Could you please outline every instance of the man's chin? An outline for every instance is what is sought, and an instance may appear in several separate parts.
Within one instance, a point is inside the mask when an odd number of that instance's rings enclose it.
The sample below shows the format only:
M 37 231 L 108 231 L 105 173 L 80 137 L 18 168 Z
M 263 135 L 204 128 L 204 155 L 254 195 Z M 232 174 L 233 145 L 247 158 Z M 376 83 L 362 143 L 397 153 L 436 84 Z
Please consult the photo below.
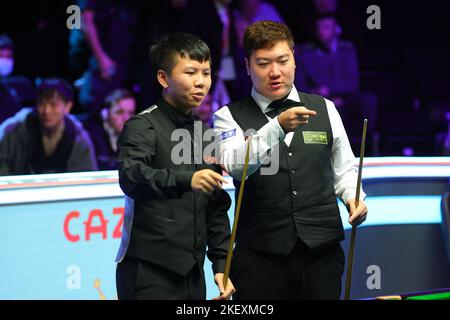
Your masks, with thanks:
M 290 92 L 291 88 L 290 88 L 283 87 L 276 90 L 267 90 L 266 97 L 271 99 L 272 100 L 276 100 L 280 99 L 284 97 Z
M 272 100 L 277 100 L 281 99 L 286 96 L 289 92 L 288 90 L 285 90 L 281 92 L 272 92 L 272 94 L 268 97 Z
M 201 102 L 195 101 L 191 102 L 189 106 L 191 109 L 195 109 L 201 106 L 201 105 L 203 101 L 203 99 Z
M 44 128 L 46 130 L 51 130 L 56 129 L 57 125 L 58 124 L 48 123 L 43 122 L 42 124 L 41 122 L 42 128 Z

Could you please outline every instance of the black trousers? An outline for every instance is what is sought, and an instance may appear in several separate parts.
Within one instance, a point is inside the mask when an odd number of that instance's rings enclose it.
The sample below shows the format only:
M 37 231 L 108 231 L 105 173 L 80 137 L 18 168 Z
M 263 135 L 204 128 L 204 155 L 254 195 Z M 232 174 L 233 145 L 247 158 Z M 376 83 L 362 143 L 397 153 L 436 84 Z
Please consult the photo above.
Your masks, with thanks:
M 193 268 L 185 277 L 181 275 L 166 269 L 160 266 L 144 260 L 126 256 L 123 261 L 117 264 L 116 273 L 116 287 L 119 300 L 131 299 L 136 300 L 206 300 L 206 287 L 203 270 L 197 263 Z
M 236 289 L 233 299 L 238 300 L 312 300 L 336 300 L 340 298 L 341 288 L 341 278 L 344 270 L 345 256 L 340 244 L 335 245 L 317 252 L 312 252 L 300 240 L 290 255 L 284 256 L 259 252 L 236 245 L 234 251 L 230 276 Z

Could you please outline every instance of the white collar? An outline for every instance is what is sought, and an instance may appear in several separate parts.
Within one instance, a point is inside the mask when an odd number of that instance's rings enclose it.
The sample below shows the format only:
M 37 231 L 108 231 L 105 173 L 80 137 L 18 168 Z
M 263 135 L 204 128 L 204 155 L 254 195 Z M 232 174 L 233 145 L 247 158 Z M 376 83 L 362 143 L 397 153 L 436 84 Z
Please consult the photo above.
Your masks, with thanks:
M 268 105 L 275 100 L 272 100 L 262 95 L 256 91 L 254 87 L 253 86 L 251 93 L 251 95 L 264 114 L 267 110 Z M 296 89 L 295 85 L 293 84 L 290 92 L 287 98 L 287 99 L 292 100 L 298 102 L 300 102 L 300 98 Z

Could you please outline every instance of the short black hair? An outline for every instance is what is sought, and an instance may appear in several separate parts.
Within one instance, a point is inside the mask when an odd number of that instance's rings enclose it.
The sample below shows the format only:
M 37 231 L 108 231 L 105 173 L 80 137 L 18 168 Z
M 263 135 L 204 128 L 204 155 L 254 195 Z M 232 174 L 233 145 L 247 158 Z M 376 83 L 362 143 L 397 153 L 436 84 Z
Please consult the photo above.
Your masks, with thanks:
M 73 91 L 72 87 L 68 82 L 63 79 L 55 78 L 43 79 L 38 85 L 36 93 L 37 97 L 37 104 L 41 103 L 45 100 L 49 100 L 55 97 L 55 95 L 60 98 L 66 103 L 72 101 L 73 101 Z
M 129 98 L 136 99 L 133 95 L 129 90 L 125 89 L 115 89 L 107 95 L 104 101 L 104 104 L 107 109 L 111 109 L 114 106 L 120 101 Z
M 188 58 L 200 62 L 208 61 L 211 63 L 210 49 L 204 41 L 197 36 L 187 33 L 173 33 L 168 35 L 164 35 L 153 44 L 150 49 L 150 60 L 152 68 L 155 73 L 160 69 L 170 74 L 175 64 L 175 59 L 177 54 L 184 58 Z
M 269 49 L 275 46 L 279 42 L 286 41 L 289 47 L 293 52 L 294 48 L 294 37 L 287 25 L 275 21 L 267 20 L 260 20 L 246 27 L 243 38 L 243 42 L 246 58 L 250 58 L 254 51 L 265 48 Z
M 10 37 L 6 35 L 2 34 L 1 36 L 0 34 L 0 49 L 9 49 L 14 52 L 14 43 Z

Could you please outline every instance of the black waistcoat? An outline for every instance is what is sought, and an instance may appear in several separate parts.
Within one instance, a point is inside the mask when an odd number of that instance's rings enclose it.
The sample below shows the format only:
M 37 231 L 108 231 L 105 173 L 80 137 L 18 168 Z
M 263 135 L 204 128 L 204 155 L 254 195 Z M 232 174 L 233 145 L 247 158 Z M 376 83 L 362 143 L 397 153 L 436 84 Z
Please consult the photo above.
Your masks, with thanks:
M 237 233 L 236 243 L 245 247 L 263 252 L 286 255 L 290 253 L 299 238 L 313 251 L 341 241 L 344 237 L 343 229 L 334 188 L 334 183 L 331 164 L 331 152 L 333 137 L 325 101 L 322 97 L 299 92 L 300 100 L 305 103 L 308 108 L 317 111 L 317 116 L 310 118 L 309 123 L 296 130 L 289 148 L 283 140 L 276 149 L 272 150 L 272 163 L 278 159 L 279 167 L 278 172 L 273 175 L 261 175 L 262 167 L 248 178 L 246 182 Z M 258 130 L 268 122 L 266 118 L 252 97 L 228 105 L 234 119 L 244 131 L 252 128 Z M 236 188 L 236 201 L 240 183 L 234 180 Z
M 196 263 L 203 267 L 207 240 L 206 213 L 211 197 L 201 192 L 188 191 L 172 188 L 163 194 L 155 193 L 151 187 L 141 186 L 134 196 L 134 201 L 126 199 L 133 202 L 132 207 L 134 211 L 133 226 L 127 255 L 147 260 L 182 275 L 186 275 Z M 154 128 L 156 151 L 152 158 L 151 166 L 156 169 L 167 169 L 175 171 L 196 171 L 204 169 L 210 169 L 220 173 L 220 167 L 213 165 L 208 165 L 203 160 L 201 154 L 191 154 L 191 161 L 181 164 L 172 162 L 172 153 L 184 146 L 184 150 L 199 142 L 204 150 L 210 142 L 206 139 L 198 139 L 194 140 L 178 137 L 172 140 L 171 135 L 176 128 L 174 124 L 163 112 L 159 107 L 149 112 L 142 112 L 139 116 L 143 117 L 148 120 L 150 124 Z M 196 134 L 209 128 L 203 124 L 201 130 L 194 130 Z M 193 131 L 189 129 L 190 137 L 194 136 Z M 196 146 L 197 151 L 201 150 Z M 194 155 L 197 159 L 192 159 Z

